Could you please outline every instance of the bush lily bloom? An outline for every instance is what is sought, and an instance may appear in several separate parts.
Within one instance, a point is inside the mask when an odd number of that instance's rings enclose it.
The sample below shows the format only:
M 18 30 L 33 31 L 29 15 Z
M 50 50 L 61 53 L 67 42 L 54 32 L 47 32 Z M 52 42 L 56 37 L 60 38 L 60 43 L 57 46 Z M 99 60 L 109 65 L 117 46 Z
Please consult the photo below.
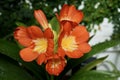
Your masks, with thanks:
M 45 63 L 46 67 L 46 71 L 51 75 L 55 75 L 57 76 L 63 71 L 67 61 L 65 58 L 65 56 L 69 57 L 70 58 L 79 58 L 85 54 L 83 53 L 86 53 L 90 51 L 91 49 L 90 45 L 88 44 L 89 34 L 84 26 L 80 25 L 79 24 L 83 18 L 83 13 L 75 8 L 75 6 L 69 6 L 65 4 L 62 8 L 60 12 L 60 15 L 57 14 L 57 19 L 60 24 L 59 25 L 61 26 L 57 26 L 59 24 L 52 26 L 54 25 L 48 25 L 48 22 L 44 13 L 40 10 L 36 10 L 34 11 L 34 15 L 39 24 L 42 26 L 43 30 L 43 31 L 37 26 L 24 27 L 24 26 L 17 27 L 14 33 L 14 38 L 24 47 L 20 52 L 20 56 L 24 61 L 29 62 L 35 60 L 36 60 L 39 65 L 40 65 L 43 63 Z M 58 32 L 53 29 L 53 27 L 56 27 L 59 29 Z M 57 27 L 61 27 L 59 28 Z
M 79 10 L 76 9 L 74 5 L 68 6 L 70 5 L 65 4 L 65 6 L 64 4 L 61 10 L 59 15 L 57 14 L 56 14 L 58 19 L 60 22 L 60 23 L 64 24 L 66 21 L 71 23 L 72 25 L 77 25 L 82 21 L 83 17 L 83 13 Z M 75 26 L 73 26 L 73 27 L 74 27 Z
M 38 19 L 37 17 L 37 19 L 43 27 L 45 30 L 43 33 L 40 28 L 36 26 L 24 27 L 20 27 L 16 28 L 15 33 L 14 31 L 14 36 L 16 40 L 18 40 L 19 43 L 25 47 L 25 48 L 20 51 L 20 55 L 23 60 L 28 62 L 31 61 L 36 60 L 37 58 L 37 63 L 41 65 L 42 63 L 46 61 L 46 57 L 50 55 L 51 55 L 52 52 L 54 47 L 53 38 L 53 34 L 50 28 L 48 28 L 48 24 L 45 16 L 41 10 L 37 10 L 39 11 L 35 11 L 35 16 L 38 16 L 39 17 Z M 42 15 L 42 17 L 42 19 L 41 16 L 40 17 L 39 16 L 40 15 Z M 41 17 L 41 21 L 40 20 L 40 19 Z
M 55 54 L 51 56 L 50 56 L 46 65 L 46 70 L 49 74 L 58 76 L 64 69 L 65 65 L 66 65 L 66 61 L 65 58 L 61 57 L 56 54 Z
M 14 31 L 14 36 L 16 40 L 18 40 L 19 43 L 25 47 L 25 48 L 20 51 L 20 55 L 23 60 L 29 62 L 29 61 L 33 61 L 33 60 L 37 59 L 38 64 L 42 64 L 46 59 L 46 56 L 50 55 L 50 54 L 52 51 L 52 49 L 54 46 L 52 38 L 52 36 L 49 36 L 45 34 L 47 33 L 52 34 L 52 33 L 49 28 L 44 31 L 44 34 L 39 27 L 35 26 L 31 26 L 29 27 L 20 27 L 16 28 L 15 33 Z
M 89 34 L 84 26 L 76 26 L 75 28 L 68 33 L 65 33 L 63 37 L 63 34 L 60 40 L 59 46 L 61 50 L 65 50 L 61 52 L 64 52 L 64 54 L 63 53 L 59 53 L 63 55 L 66 54 L 64 55 L 66 55 L 71 58 L 81 58 L 79 57 L 83 56 L 83 54 L 88 52 L 92 49 L 91 48 L 87 41 L 88 41 L 89 37 Z

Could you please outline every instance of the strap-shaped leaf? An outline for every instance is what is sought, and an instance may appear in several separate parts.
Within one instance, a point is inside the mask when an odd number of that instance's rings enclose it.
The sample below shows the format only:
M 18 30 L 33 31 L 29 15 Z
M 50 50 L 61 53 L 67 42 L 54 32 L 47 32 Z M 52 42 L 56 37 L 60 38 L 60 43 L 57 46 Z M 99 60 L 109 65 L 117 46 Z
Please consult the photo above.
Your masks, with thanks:
M 18 46 L 16 46 L 18 45 L 12 42 L 1 39 L 0 40 L 0 53 L 4 54 L 4 55 L 8 56 L 13 59 L 19 61 L 21 60 L 19 56 L 19 52 L 20 50 Z
M 82 68 L 78 71 L 88 71 L 95 67 L 96 65 L 104 61 L 108 56 L 107 56 L 94 60 L 91 62 L 87 64 Z
M 29 72 L 27 72 L 18 66 L 17 66 L 12 63 L 11 63 L 5 59 L 4 60 L 1 56 L 0 59 L 0 80 L 33 80 L 32 76 L 29 74 L 27 73 Z
M 118 77 L 120 77 L 120 74 L 108 71 L 83 71 L 85 72 L 81 72 L 76 74 L 69 79 L 70 80 L 117 80 Z
M 36 64 L 37 63 L 32 62 L 28 63 L 30 62 L 25 62 L 19 57 L 19 53 L 20 49 L 17 44 L 14 43 L 6 40 L 0 39 L 0 53 L 1 53 L 13 59 L 14 60 L 18 61 L 18 62 L 22 63 L 22 65 L 33 73 L 34 75 L 35 76 L 39 79 L 46 78 L 46 75 L 42 74 L 45 73 L 45 71 L 43 67 Z

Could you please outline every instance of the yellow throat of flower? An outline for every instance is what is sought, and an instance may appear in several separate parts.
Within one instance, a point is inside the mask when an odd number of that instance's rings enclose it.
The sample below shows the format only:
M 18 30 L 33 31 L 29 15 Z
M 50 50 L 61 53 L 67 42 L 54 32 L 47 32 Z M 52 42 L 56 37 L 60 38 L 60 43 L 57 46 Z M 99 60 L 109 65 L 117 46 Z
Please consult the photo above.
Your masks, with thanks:
M 47 39 L 43 38 L 39 38 L 33 41 L 35 44 L 35 46 L 33 50 L 34 51 L 38 52 L 39 54 L 42 53 L 46 52 L 48 44 Z
M 75 37 L 73 36 L 69 36 L 65 35 L 62 40 L 61 45 L 64 50 L 67 51 L 71 52 L 77 49 L 78 46 L 75 40 Z

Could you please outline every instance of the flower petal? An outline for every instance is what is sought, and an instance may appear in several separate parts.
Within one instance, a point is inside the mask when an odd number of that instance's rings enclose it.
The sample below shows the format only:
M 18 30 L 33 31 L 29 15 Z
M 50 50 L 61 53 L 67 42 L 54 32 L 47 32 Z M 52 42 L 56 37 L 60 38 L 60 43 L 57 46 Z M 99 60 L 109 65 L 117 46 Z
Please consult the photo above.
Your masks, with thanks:
M 48 45 L 46 53 L 47 57 L 48 56 L 52 55 L 54 47 L 54 43 L 53 39 L 48 39 Z
M 72 29 L 72 24 L 69 22 L 65 22 L 63 25 L 63 30 L 66 34 L 67 31 L 69 33 Z
M 66 18 L 68 15 L 69 6 L 66 4 L 64 4 L 60 12 L 60 16 L 61 20 L 65 20 L 63 19 Z
M 57 54 L 58 52 L 58 56 L 63 57 L 65 57 L 65 51 L 60 47 L 59 46 L 58 50 Z
M 90 45 L 87 43 L 83 43 L 79 45 L 79 50 L 84 53 L 88 53 L 91 49 Z
M 54 58 L 50 60 L 49 59 L 46 65 L 46 70 L 50 75 L 54 75 L 57 76 L 63 71 L 66 64 L 66 63 L 65 59 L 59 58 L 55 59 L 57 58 Z
M 35 26 L 31 26 L 27 28 L 27 31 L 29 35 L 32 39 L 35 39 L 43 37 L 43 33 L 39 27 Z
M 89 38 L 89 34 L 84 26 L 79 26 L 75 27 L 73 31 L 71 33 L 72 36 L 76 36 L 76 38 L 77 42 L 81 43 L 82 42 L 86 42 Z
M 18 41 L 20 44 L 26 47 L 27 47 L 33 44 L 32 39 L 26 37 L 24 38 L 20 38 Z
M 83 18 L 83 13 L 80 11 L 76 11 L 76 12 L 72 18 L 73 22 L 75 22 L 79 24 L 82 20 Z
M 78 49 L 76 50 L 75 50 L 72 52 L 67 52 L 65 53 L 68 57 L 73 58 L 79 58 L 83 56 L 83 53 Z
M 83 13 L 81 11 L 77 10 L 75 6 L 73 5 L 69 6 L 67 4 L 63 5 L 63 6 L 60 12 L 60 16 L 61 17 L 57 16 L 59 20 L 60 19 L 61 22 L 65 20 L 66 21 L 71 21 L 71 22 L 79 24 L 82 20 L 83 18 Z
M 76 9 L 74 5 L 70 5 L 72 6 L 69 6 L 68 15 L 69 19 L 72 20 L 72 18 L 75 14 L 76 13 Z
M 46 28 L 48 29 L 45 29 L 44 33 L 44 37 L 53 39 L 54 36 L 53 33 L 50 28 Z
M 39 23 L 40 25 L 41 23 L 41 26 L 45 29 L 49 28 L 48 27 L 48 23 L 45 15 L 42 10 L 35 10 L 34 13 L 34 15 L 36 19 Z
M 20 51 L 20 56 L 24 61 L 29 62 L 35 60 L 38 56 L 39 54 L 35 52 L 33 52 L 33 49 L 29 48 L 25 48 Z
M 31 45 L 32 44 L 32 40 L 28 33 L 27 32 L 26 28 L 21 26 L 22 27 L 17 27 L 14 32 L 14 37 L 17 41 L 18 39 L 18 42 L 22 45 L 26 47 Z
M 40 65 L 44 62 L 46 62 L 46 58 L 45 53 L 43 53 L 39 55 L 37 59 L 37 63 Z

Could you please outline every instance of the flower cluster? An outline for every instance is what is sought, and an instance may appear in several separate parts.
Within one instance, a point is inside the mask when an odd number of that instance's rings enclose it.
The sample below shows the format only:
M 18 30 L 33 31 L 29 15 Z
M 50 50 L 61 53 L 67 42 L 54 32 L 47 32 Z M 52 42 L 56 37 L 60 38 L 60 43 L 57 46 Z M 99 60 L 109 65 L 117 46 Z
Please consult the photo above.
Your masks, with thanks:
M 43 10 L 36 10 L 34 11 L 34 15 L 36 19 L 42 27 L 44 29 L 42 30 L 37 26 L 31 26 L 27 27 L 21 26 L 17 27 L 15 31 L 14 32 L 14 38 L 24 47 L 20 52 L 20 56 L 24 61 L 29 62 L 36 60 L 36 62 L 40 65 L 45 64 L 46 66 L 46 70 L 49 74 L 58 76 L 64 69 L 67 63 L 66 57 L 73 58 L 79 58 L 83 56 L 85 52 L 86 53 L 89 52 L 91 49 L 90 45 L 88 44 L 89 34 L 84 26 L 78 24 L 82 21 L 83 17 L 83 13 L 79 10 L 76 9 L 74 5 L 68 6 L 70 5 L 64 4 L 60 12 L 60 14 L 56 14 L 57 19 L 59 23 L 60 29 L 57 35 L 55 32 L 51 27 L 53 25 L 49 25 L 45 15 L 42 11 Z M 56 27 L 55 25 L 54 27 Z

